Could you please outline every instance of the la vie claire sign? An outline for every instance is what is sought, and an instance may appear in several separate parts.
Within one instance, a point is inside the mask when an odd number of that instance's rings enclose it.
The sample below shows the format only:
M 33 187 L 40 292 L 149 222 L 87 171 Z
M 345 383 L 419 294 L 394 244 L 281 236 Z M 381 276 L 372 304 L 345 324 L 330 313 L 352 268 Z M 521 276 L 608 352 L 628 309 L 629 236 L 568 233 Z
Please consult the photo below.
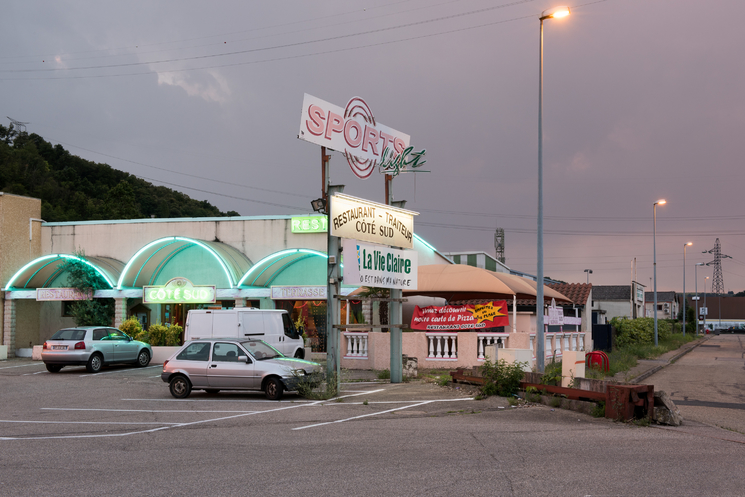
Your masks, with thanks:
M 400 250 L 378 245 L 367 244 L 351 239 L 344 239 L 343 243 L 344 263 L 344 280 L 345 284 L 398 289 L 417 289 L 417 252 L 413 250 Z
M 397 208 L 342 194 L 331 195 L 330 210 L 330 219 L 331 235 L 343 238 L 350 238 L 366 242 L 377 243 L 390 246 L 406 248 L 413 248 L 413 219 L 417 212 Z
M 344 153 L 353 172 L 360 178 L 365 179 L 370 176 L 380 162 L 386 149 L 391 157 L 396 157 L 409 147 L 410 136 L 377 122 L 367 103 L 360 97 L 351 98 L 344 109 L 310 95 L 306 94 L 304 96 L 299 135 L 300 139 Z

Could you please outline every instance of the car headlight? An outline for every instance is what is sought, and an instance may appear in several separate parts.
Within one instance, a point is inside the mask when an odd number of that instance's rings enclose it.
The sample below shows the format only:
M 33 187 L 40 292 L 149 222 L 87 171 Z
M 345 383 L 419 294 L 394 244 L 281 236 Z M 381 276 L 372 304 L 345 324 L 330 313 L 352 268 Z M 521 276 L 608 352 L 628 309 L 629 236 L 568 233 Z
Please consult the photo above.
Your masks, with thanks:
M 293 369 L 292 372 L 293 376 L 304 376 L 306 375 L 306 371 L 302 369 Z

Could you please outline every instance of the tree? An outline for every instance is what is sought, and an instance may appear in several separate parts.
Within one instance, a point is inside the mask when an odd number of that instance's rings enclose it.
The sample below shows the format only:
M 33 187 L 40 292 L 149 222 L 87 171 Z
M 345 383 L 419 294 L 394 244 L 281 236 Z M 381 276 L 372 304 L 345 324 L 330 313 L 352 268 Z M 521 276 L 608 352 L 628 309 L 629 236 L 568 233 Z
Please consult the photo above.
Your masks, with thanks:
M 68 258 L 58 266 L 62 271 L 67 273 L 68 284 L 84 293 L 109 288 L 108 282 L 87 262 L 84 252 L 80 250 L 75 253 L 76 258 Z M 71 313 L 77 326 L 93 326 L 97 325 L 110 326 L 114 314 L 114 300 L 110 298 L 104 299 L 93 299 L 78 301 L 71 306 Z

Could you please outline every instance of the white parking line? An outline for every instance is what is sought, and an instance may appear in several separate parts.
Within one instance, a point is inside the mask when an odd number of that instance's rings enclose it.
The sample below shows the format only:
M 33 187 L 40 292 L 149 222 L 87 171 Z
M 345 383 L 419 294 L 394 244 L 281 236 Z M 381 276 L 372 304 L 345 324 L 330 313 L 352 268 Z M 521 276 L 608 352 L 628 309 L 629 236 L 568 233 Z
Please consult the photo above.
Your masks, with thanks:
M 43 410 L 66 411 L 89 411 L 112 412 L 134 412 L 157 413 L 254 413 L 262 411 L 229 410 L 203 410 L 199 411 L 189 410 L 155 410 L 133 409 L 114 409 L 92 408 L 40 408 Z M 172 424 L 178 424 L 177 422 Z
M 44 373 L 48 374 L 50 372 L 46 371 L 39 371 L 37 372 L 31 373 L 27 373 L 23 374 L 24 376 L 29 375 L 46 374 Z
M 293 428 L 293 431 L 322 426 L 337 423 L 383 414 L 428 404 L 438 402 L 447 402 L 465 400 L 475 400 L 472 398 L 466 398 L 462 399 L 442 399 L 430 400 L 421 402 L 407 406 L 387 410 L 383 411 L 356 416 L 344 419 L 321 423 L 301 427 Z M 345 404 L 337 404 L 341 406 Z M 350 403 L 349 405 L 354 405 Z
M 298 404 L 298 405 L 283 407 L 266 411 L 244 413 L 228 416 L 185 423 L 180 423 L 168 426 L 163 426 L 146 430 L 118 433 L 93 434 L 87 435 L 62 435 L 34 437 L 0 437 L 0 440 L 38 440 L 61 439 L 76 439 L 99 438 L 120 437 L 157 432 L 174 428 L 190 426 L 198 424 L 210 423 L 258 414 L 281 411 L 305 406 L 308 404 Z
M 35 364 L 31 363 L 33 364 L 25 364 L 21 365 L 13 366 L 0 367 L 0 370 L 5 369 L 17 368 L 22 367 L 37 366 L 37 367 L 42 365 L 44 364 Z
M 181 423 L 169 422 L 109 422 L 87 421 L 32 421 L 10 420 L 0 420 L 0 423 L 6 423 L 51 424 L 90 424 L 113 425 L 176 425 Z
M 150 369 L 152 368 L 161 367 L 159 364 L 154 366 L 148 366 L 144 368 L 130 369 L 125 369 L 113 371 L 100 372 L 98 373 L 80 375 L 80 377 L 93 377 L 101 375 L 121 373 L 124 372 L 133 372 L 131 371 Z

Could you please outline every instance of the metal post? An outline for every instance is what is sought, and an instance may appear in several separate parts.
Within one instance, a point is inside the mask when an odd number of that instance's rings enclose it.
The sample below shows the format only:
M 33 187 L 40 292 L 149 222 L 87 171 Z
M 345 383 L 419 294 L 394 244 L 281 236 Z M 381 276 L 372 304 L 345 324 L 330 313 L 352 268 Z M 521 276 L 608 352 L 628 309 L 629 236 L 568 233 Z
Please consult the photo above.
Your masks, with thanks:
M 654 345 L 657 346 L 658 344 L 658 332 L 657 309 L 657 290 L 656 267 L 656 208 L 657 204 L 656 201 L 653 205 L 653 267 L 654 287 L 653 291 L 654 295 Z
M 704 288 L 704 295 L 705 303 L 704 307 L 706 310 L 706 314 L 704 314 L 704 330 L 706 330 L 706 318 L 708 314 L 707 299 L 706 284 L 706 280 L 710 278 L 708 277 L 709 276 L 705 277 Z
M 402 329 L 400 326 L 402 323 L 402 304 L 400 300 L 402 297 L 402 289 L 389 289 L 390 300 L 388 308 L 389 320 L 389 326 L 390 342 L 390 379 L 391 383 L 401 383 L 403 379 L 402 348 Z M 386 205 L 394 205 L 393 199 L 392 175 L 385 175 L 385 183 Z
M 686 331 L 685 326 L 686 328 L 686 304 L 685 283 L 685 279 L 686 257 L 686 249 L 689 244 L 688 243 L 684 245 L 684 254 L 683 277 L 683 336 L 685 336 Z
M 694 267 L 695 269 L 695 276 L 694 274 L 695 282 L 695 288 L 696 300 L 695 298 L 696 304 L 695 302 L 696 335 L 700 334 L 699 333 L 699 321 L 698 306 L 698 302 L 699 298 L 697 290 L 697 270 L 698 266 L 703 265 L 703 263 L 696 263 Z
M 329 380 L 335 377 L 337 393 L 339 392 L 340 384 L 340 361 L 341 357 L 340 344 L 340 329 L 334 325 L 340 325 L 340 280 L 341 246 L 339 237 L 331 236 L 330 223 L 327 238 L 327 310 L 326 314 L 327 322 L 327 371 Z M 330 212 L 330 204 L 333 199 L 333 194 L 343 192 L 344 185 L 327 185 L 329 202 L 326 209 Z
M 544 300 L 543 234 L 543 143 L 542 120 L 543 94 L 543 16 L 540 21 L 539 60 L 539 105 L 538 128 L 538 206 L 537 229 L 537 261 L 536 324 L 536 335 L 537 339 L 536 350 L 536 368 L 539 373 L 543 373 L 545 366 L 544 316 L 543 311 Z

